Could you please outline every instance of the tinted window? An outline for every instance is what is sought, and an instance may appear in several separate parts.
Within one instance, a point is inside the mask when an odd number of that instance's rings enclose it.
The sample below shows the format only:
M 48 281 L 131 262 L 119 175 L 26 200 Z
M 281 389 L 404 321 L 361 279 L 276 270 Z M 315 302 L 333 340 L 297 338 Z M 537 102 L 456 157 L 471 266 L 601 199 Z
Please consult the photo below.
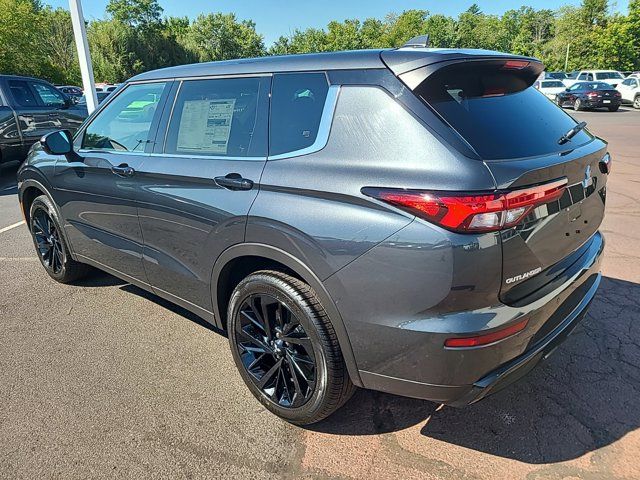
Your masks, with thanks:
M 85 130 L 81 146 L 82 148 L 106 150 L 127 151 L 144 151 L 149 138 L 151 124 L 166 83 L 149 83 L 129 86 L 98 114 Z
M 614 79 L 618 79 L 625 78 L 618 72 L 613 71 L 609 72 L 599 72 L 595 74 L 597 80 Z
M 566 78 L 566 75 L 562 72 L 548 72 L 544 74 L 546 78 L 557 79 L 562 79 Z
M 543 81 L 542 83 L 542 87 L 545 88 L 560 88 L 564 87 L 564 84 L 560 81 Z
M 301 74 L 280 74 L 274 76 L 271 103 L 270 134 L 270 155 L 275 155 L 303 149 L 312 145 L 316 139 L 328 90 L 328 83 L 326 77 L 323 73 L 305 73 Z
M 602 82 L 585 82 L 579 84 L 579 90 L 610 90 L 614 88 L 610 85 L 610 84 Z
M 9 80 L 8 82 L 9 88 L 15 101 L 17 105 L 22 106 L 38 106 L 36 99 L 33 93 L 29 87 L 26 81 L 16 80 Z
M 525 78 L 526 72 L 506 71 L 492 65 L 485 66 L 460 64 L 436 71 L 416 88 L 416 93 L 439 113 L 458 133 L 470 143 L 483 159 L 519 158 L 554 153 L 567 148 L 559 145 L 558 140 L 561 136 L 576 125 L 575 121 L 534 88 L 528 88 L 532 81 Z M 573 138 L 572 147 L 589 141 L 589 135 L 583 131 Z
M 165 148 L 165 152 L 173 154 L 243 157 L 266 156 L 268 96 L 269 78 L 253 78 L 218 79 L 185 81 L 181 86 L 174 106 Z
M 41 83 L 36 83 L 31 83 L 33 89 L 43 105 L 53 107 L 59 107 L 65 105 L 65 101 L 64 97 L 61 92 L 52 87 Z

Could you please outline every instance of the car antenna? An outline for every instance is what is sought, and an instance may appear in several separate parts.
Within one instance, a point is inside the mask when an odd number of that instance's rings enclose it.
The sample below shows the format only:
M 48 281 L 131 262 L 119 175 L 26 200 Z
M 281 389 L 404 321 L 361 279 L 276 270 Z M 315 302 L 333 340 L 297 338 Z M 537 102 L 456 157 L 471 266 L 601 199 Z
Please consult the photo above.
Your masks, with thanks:
M 427 35 L 422 35 L 412 38 L 403 45 L 403 47 L 414 48 L 425 48 L 429 47 L 430 42 L 430 38 L 429 34 L 425 34 Z

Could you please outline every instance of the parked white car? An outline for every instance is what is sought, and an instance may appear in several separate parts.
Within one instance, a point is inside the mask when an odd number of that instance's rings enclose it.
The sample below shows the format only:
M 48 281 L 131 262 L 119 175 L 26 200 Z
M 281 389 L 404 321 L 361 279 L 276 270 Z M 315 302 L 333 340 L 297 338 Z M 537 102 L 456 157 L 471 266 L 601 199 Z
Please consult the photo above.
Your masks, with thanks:
M 599 81 L 607 83 L 613 86 L 614 88 L 623 81 L 625 77 L 619 71 L 609 70 L 581 70 L 576 79 L 568 79 L 564 80 L 564 84 L 569 87 L 578 82 L 585 81 Z
M 554 102 L 556 98 L 556 95 L 566 90 L 564 83 L 560 80 L 541 80 L 534 83 L 535 88 L 536 88 L 548 98 Z
M 632 104 L 635 109 L 640 109 L 640 78 L 630 76 L 619 84 L 616 88 L 620 93 L 622 97 L 622 102 L 628 104 Z

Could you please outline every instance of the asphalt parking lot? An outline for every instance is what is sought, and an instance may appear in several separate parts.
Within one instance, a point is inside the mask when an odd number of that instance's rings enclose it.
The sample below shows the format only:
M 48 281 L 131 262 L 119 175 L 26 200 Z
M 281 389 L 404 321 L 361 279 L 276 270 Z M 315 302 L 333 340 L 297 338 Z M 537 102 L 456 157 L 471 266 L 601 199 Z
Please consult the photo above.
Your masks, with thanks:
M 267 413 L 249 393 L 236 372 L 225 337 L 188 312 L 106 274 L 98 273 L 72 287 L 51 281 L 38 263 L 25 225 L 13 226 L 22 220 L 17 203 L 14 168 L 4 170 L 0 180 L 0 478 L 328 478 L 384 479 L 389 478 L 454 479 L 640 479 L 640 256 L 640 112 L 625 108 L 617 112 L 578 112 L 575 117 L 587 121 L 592 132 L 608 140 L 614 160 L 608 191 L 607 217 L 602 227 L 607 239 L 602 286 L 585 321 L 548 361 L 519 383 L 467 409 L 439 408 L 437 404 L 360 390 L 345 407 L 328 420 L 307 429 L 292 426 Z

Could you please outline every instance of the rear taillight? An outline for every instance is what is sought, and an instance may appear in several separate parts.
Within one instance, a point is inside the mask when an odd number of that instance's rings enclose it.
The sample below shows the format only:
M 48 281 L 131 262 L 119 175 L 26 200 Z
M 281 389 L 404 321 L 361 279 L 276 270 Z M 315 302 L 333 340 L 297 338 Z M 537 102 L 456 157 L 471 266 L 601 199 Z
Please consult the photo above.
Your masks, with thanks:
M 369 187 L 362 188 L 362 194 L 378 199 L 452 231 L 463 233 L 496 231 L 517 225 L 534 207 L 560 199 L 565 190 L 568 180 L 562 179 L 541 185 L 509 191 L 476 194 L 455 192 L 437 192 Z
M 599 96 L 598 92 L 589 92 L 585 95 L 588 97 L 592 98 L 597 97 Z

